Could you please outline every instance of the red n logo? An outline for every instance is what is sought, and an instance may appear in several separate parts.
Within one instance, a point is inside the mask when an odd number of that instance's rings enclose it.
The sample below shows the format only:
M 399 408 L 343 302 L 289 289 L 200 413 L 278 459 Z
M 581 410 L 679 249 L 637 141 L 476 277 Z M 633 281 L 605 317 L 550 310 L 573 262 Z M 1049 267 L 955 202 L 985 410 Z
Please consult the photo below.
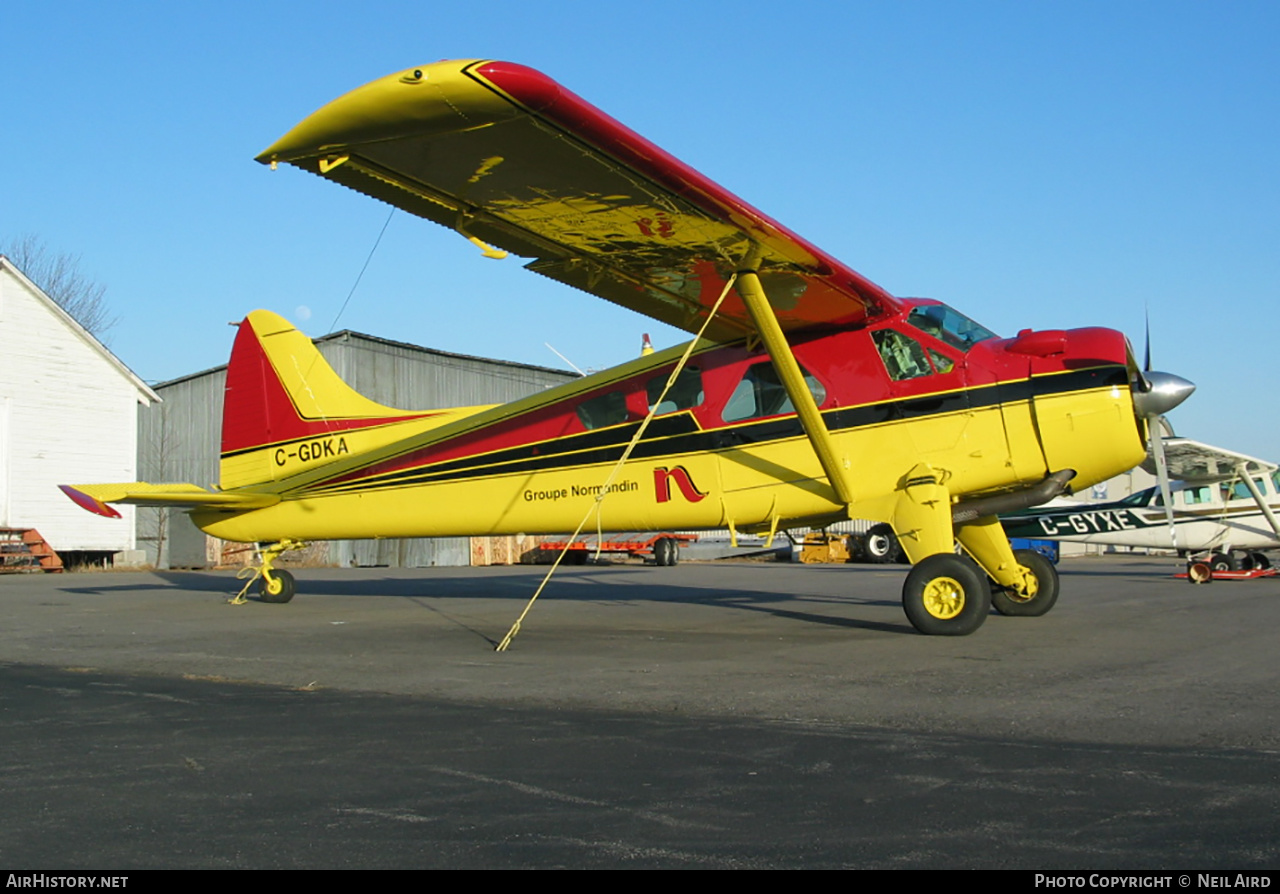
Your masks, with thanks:
M 693 504 L 704 498 L 707 494 L 699 490 L 693 482 L 689 472 L 682 466 L 677 466 L 669 470 L 664 467 L 654 468 L 654 480 L 657 503 L 665 503 L 671 500 L 670 482 L 674 480 L 685 499 Z

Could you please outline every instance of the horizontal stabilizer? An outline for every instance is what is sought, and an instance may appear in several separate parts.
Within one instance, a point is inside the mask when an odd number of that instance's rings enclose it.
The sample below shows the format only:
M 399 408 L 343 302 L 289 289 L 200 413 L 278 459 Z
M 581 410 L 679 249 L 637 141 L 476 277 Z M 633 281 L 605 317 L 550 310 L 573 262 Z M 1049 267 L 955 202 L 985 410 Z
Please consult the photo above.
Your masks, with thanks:
M 279 501 L 278 495 L 254 493 L 231 493 L 210 491 L 193 484 L 153 484 L 145 482 L 134 482 L 125 484 L 61 485 L 60 489 L 78 505 L 90 512 L 111 518 L 119 518 L 121 514 L 106 504 L 111 503 L 159 507 L 196 508 L 256 509 L 272 505 Z

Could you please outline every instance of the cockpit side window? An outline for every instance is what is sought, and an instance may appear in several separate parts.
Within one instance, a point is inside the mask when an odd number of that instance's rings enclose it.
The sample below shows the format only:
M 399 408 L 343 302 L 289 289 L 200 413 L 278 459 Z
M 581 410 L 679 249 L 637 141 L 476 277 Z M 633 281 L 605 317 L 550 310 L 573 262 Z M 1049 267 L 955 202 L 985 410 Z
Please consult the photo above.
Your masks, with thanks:
M 871 333 L 885 367 L 893 381 L 899 381 L 933 375 L 934 369 L 923 346 L 915 340 L 892 329 L 885 329 Z

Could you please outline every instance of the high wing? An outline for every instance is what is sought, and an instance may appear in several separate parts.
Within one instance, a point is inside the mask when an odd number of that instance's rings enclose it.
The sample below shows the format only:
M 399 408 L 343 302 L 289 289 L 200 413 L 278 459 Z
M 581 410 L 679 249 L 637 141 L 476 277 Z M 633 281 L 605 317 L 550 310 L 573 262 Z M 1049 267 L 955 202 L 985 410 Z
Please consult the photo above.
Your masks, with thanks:
M 399 72 L 366 85 L 322 107 L 257 157 L 262 163 L 286 162 L 526 258 L 529 269 L 692 333 L 696 332 L 733 272 L 757 269 L 781 327 L 786 331 L 861 322 L 902 308 L 891 295 L 537 71 L 511 63 L 473 60 L 444 62 Z M 755 330 L 741 299 L 732 293 L 708 329 L 707 337 L 727 341 Z
M 1271 473 L 1278 468 L 1276 464 L 1232 451 L 1183 438 L 1165 439 L 1164 444 L 1170 478 L 1198 482 L 1211 482 L 1235 478 L 1244 472 L 1259 473 Z M 1156 474 L 1156 466 L 1149 447 L 1148 455 L 1141 467 L 1150 474 Z

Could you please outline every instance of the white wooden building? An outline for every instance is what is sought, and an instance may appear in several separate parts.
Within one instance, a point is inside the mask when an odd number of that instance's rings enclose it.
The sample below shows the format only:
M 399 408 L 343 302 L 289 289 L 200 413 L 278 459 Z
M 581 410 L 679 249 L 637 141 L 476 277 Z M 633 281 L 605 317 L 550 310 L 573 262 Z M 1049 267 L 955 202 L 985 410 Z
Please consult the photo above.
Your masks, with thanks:
M 134 511 L 121 506 L 122 519 L 111 520 L 83 511 L 58 490 L 58 484 L 136 481 L 138 409 L 160 398 L 116 357 L 4 257 L 0 255 L 0 528 L 35 528 L 59 553 L 76 551 L 111 552 L 135 548 Z

